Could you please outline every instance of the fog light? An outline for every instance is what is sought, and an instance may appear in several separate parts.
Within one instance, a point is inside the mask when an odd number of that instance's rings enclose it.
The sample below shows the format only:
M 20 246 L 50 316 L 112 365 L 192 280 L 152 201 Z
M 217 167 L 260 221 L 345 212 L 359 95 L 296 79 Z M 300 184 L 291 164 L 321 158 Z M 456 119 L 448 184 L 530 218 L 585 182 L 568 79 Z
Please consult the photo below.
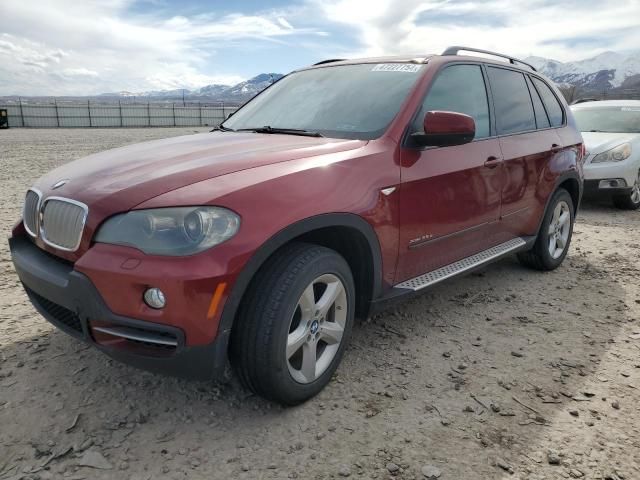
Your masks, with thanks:
M 150 307 L 156 309 L 160 309 L 165 307 L 166 301 L 164 293 L 158 288 L 153 287 L 146 290 L 144 294 L 144 300 L 146 304 Z
M 627 187 L 627 183 L 626 183 L 625 179 L 608 179 L 606 180 L 601 180 L 599 184 L 599 188 L 601 189 L 614 188 L 623 188 Z

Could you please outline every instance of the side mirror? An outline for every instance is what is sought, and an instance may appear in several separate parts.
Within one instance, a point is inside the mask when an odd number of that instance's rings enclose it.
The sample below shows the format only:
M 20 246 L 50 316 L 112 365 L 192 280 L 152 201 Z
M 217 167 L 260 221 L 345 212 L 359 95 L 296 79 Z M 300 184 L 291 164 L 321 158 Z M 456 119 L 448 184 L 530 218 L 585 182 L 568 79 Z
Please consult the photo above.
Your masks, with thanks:
M 425 114 L 424 121 L 424 132 L 416 132 L 410 135 L 416 144 L 422 146 L 439 146 L 437 147 L 460 145 L 471 142 L 475 136 L 475 121 L 471 116 L 461 113 L 445 111 L 430 111 Z

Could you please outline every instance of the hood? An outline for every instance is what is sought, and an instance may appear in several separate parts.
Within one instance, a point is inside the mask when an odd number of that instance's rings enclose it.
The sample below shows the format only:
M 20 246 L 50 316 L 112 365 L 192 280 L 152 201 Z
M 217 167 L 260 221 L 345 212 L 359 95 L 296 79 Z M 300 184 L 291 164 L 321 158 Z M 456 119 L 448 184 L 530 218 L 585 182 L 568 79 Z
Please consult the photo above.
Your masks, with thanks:
M 591 156 L 595 154 L 601 153 L 617 146 L 623 143 L 632 141 L 639 136 L 637 134 L 621 133 L 591 132 L 582 132 L 582 134 L 588 154 Z
M 358 148 L 367 143 L 362 141 L 244 132 L 214 132 L 170 138 L 131 145 L 95 154 L 64 165 L 43 176 L 35 185 L 45 197 L 53 195 L 67 197 L 87 204 L 91 212 L 106 215 L 128 210 L 143 202 L 166 192 L 198 182 L 223 175 L 260 166 Z M 61 180 L 67 180 L 66 184 L 56 189 L 51 188 Z

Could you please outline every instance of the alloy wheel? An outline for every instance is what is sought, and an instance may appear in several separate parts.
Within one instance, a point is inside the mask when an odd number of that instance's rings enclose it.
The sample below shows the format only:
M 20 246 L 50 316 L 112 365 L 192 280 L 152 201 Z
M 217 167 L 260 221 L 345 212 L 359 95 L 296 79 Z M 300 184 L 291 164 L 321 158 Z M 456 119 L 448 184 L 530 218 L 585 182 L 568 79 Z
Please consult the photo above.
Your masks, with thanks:
M 333 274 L 323 274 L 315 279 L 306 287 L 298 301 L 296 308 L 290 323 L 286 347 L 286 357 L 289 371 L 294 380 L 304 384 L 311 383 L 325 372 L 338 352 L 343 336 L 348 312 L 346 290 L 341 280 Z
M 559 258 L 565 251 L 570 233 L 571 227 L 571 215 L 569 205 L 564 201 L 560 201 L 556 206 L 548 229 L 549 243 L 548 247 L 550 255 L 554 259 Z
M 634 204 L 636 204 L 640 203 L 640 170 L 639 172 L 635 182 L 632 188 L 631 197 L 630 196 L 631 200 Z

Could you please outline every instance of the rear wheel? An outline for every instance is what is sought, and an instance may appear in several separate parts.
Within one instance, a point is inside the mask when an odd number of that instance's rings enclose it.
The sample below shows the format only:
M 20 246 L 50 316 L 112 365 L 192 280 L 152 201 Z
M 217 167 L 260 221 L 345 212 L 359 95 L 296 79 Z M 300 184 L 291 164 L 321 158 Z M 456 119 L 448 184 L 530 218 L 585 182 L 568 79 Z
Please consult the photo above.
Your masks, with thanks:
M 326 386 L 339 364 L 349 339 L 354 317 L 355 291 L 352 275 L 347 263 L 337 252 L 324 247 L 306 244 L 292 244 L 269 260 L 257 275 L 245 297 L 231 338 L 231 361 L 242 383 L 256 394 L 287 405 L 298 404 L 314 396 Z
M 574 207 L 571 195 L 565 190 L 561 188 L 554 193 L 544 218 L 534 246 L 530 251 L 519 253 L 518 258 L 523 265 L 540 270 L 553 270 L 561 264 L 566 256 L 572 236 L 574 220 Z
M 616 196 L 613 197 L 613 202 L 616 207 L 621 209 L 630 210 L 637 210 L 640 206 L 640 170 L 630 193 L 628 194 Z

